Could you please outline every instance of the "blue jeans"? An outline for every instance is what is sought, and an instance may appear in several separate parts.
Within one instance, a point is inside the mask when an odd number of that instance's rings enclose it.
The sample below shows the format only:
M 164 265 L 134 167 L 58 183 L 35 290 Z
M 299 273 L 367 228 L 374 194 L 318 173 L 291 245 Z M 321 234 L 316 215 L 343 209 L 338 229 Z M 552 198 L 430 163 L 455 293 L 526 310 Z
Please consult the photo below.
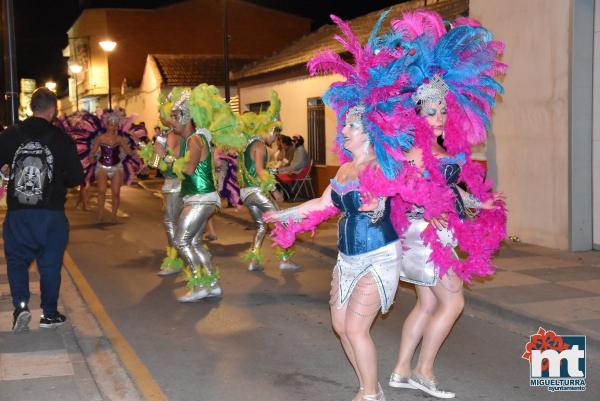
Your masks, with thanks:
M 27 209 L 8 212 L 4 221 L 3 228 L 4 251 L 6 256 L 8 277 L 13 303 L 16 308 L 22 302 L 28 303 L 30 298 L 28 269 L 34 260 L 37 262 L 40 278 L 41 307 L 45 316 L 53 316 L 57 311 L 57 304 L 61 280 L 61 270 L 64 252 L 68 241 L 69 224 L 64 211 L 60 211 L 37 209 Z

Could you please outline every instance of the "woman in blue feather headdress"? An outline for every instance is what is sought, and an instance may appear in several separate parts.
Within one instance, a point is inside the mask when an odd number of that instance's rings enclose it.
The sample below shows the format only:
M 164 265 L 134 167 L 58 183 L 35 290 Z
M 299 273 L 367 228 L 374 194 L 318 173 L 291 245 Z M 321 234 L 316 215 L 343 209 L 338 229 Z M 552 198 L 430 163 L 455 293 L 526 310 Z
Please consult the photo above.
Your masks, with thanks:
M 507 66 L 497 60 L 503 49 L 503 43 L 493 40 L 491 33 L 474 20 L 460 17 L 447 32 L 439 13 L 423 10 L 403 14 L 401 19 L 392 21 L 392 27 L 403 53 L 398 59 L 407 84 L 400 91 L 404 100 L 401 110 L 410 112 L 416 118 L 426 123 L 425 128 L 414 130 L 415 144 L 406 154 L 410 167 L 406 170 L 414 170 L 412 181 L 415 190 L 405 194 L 403 205 L 396 205 L 396 210 L 401 212 L 403 231 L 402 280 L 416 284 L 417 302 L 404 324 L 397 364 L 389 381 L 390 387 L 419 389 L 438 398 L 455 398 L 455 393 L 439 388 L 434 373 L 434 362 L 440 348 L 464 308 L 463 281 L 469 282 L 472 277 L 494 274 L 491 258 L 506 234 L 506 214 L 502 196 L 491 191 L 491 182 L 484 180 L 483 170 L 470 159 L 471 146 L 485 142 L 496 94 L 502 93 L 502 86 L 494 79 L 505 72 Z M 411 362 L 419 342 L 421 347 L 416 367 L 411 371 Z M 456 246 L 467 256 L 460 259 L 454 251 Z M 432 215 L 442 219 L 431 218 L 432 208 L 437 212 Z M 426 186 L 418 187 L 424 181 Z

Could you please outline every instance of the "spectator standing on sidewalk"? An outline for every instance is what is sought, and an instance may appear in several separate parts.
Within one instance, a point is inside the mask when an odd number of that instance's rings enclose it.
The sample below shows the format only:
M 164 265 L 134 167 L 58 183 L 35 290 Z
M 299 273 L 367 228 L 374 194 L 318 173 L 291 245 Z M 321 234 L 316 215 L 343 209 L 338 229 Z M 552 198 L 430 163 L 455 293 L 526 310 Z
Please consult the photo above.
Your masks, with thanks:
M 7 263 L 8 278 L 14 307 L 13 320 L 13 331 L 26 331 L 32 316 L 27 306 L 30 298 L 28 268 L 36 260 L 40 275 L 41 305 L 43 313 L 40 319 L 40 328 L 51 328 L 63 325 L 67 318 L 57 310 L 63 256 L 68 240 L 69 225 L 64 210 L 67 188 L 82 185 L 84 178 L 82 167 L 74 142 L 64 131 L 52 124 L 57 112 L 57 99 L 53 92 L 45 88 L 39 88 L 32 94 L 31 105 L 33 116 L 11 127 L 0 135 L 0 165 L 8 164 L 11 168 L 7 194 L 8 209 L 3 226 L 4 251 Z

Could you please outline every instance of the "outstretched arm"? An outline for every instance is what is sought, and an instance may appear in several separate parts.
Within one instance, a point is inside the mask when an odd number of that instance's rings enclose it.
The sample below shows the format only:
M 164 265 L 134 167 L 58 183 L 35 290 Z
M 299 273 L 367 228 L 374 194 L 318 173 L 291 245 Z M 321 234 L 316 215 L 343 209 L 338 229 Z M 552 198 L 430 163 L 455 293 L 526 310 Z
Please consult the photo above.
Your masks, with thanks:
M 472 194 L 468 192 L 457 186 L 459 192 L 464 204 L 466 208 L 479 210 L 480 209 L 488 210 L 498 208 L 496 204 L 497 201 L 504 200 L 504 195 L 501 193 L 494 193 L 492 197 L 487 200 L 483 202 L 476 197 Z
M 268 222 L 277 222 L 287 223 L 290 219 L 294 221 L 301 221 L 308 215 L 313 212 L 323 210 L 334 206 L 331 197 L 331 188 L 329 185 L 324 191 L 321 197 L 309 200 L 295 207 L 290 208 L 278 211 L 264 213 L 263 218 Z

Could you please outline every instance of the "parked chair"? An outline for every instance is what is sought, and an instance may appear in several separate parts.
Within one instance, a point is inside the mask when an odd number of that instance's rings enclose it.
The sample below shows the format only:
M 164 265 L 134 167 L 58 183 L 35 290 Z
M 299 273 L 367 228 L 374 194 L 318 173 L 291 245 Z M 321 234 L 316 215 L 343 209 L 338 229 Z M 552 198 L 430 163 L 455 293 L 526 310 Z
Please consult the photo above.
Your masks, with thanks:
M 288 194 L 288 198 L 294 203 L 300 195 L 301 195 L 303 191 L 308 199 L 311 199 L 315 197 L 311 173 L 313 165 L 312 159 L 309 164 L 299 173 L 294 181 Z

